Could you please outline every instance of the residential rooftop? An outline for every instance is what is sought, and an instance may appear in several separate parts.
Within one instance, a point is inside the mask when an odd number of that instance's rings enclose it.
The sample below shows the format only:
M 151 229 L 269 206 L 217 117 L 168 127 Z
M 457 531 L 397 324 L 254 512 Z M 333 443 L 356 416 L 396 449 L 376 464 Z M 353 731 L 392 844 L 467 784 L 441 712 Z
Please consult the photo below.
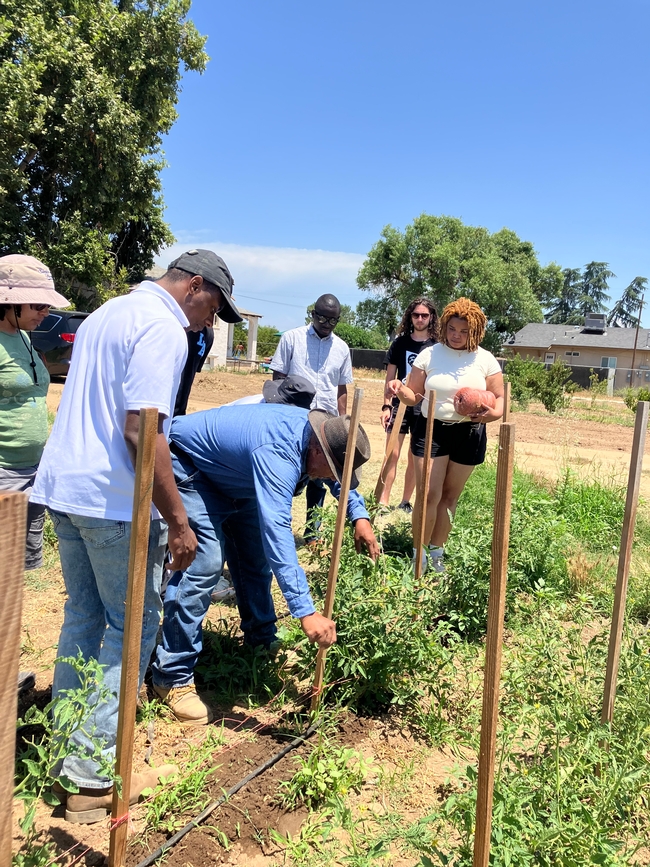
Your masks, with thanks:
M 636 328 L 628 328 L 606 327 L 604 333 L 596 333 L 585 330 L 584 326 L 560 325 L 541 323 L 530 323 L 516 333 L 511 341 L 503 344 L 504 349 L 515 347 L 547 348 L 558 347 L 587 347 L 605 349 L 634 349 Z M 650 329 L 640 328 L 638 334 L 637 349 L 650 349 Z

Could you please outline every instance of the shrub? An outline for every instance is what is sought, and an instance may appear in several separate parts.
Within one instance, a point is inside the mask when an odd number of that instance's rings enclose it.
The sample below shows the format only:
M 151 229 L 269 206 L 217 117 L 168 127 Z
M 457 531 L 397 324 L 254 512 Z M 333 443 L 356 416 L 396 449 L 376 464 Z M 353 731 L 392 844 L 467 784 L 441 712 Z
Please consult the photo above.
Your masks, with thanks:
M 341 322 L 336 329 L 336 334 L 351 348 L 374 349 L 383 349 L 387 347 L 387 343 L 385 337 L 379 332 L 374 330 L 369 331 L 359 327 Z
M 522 409 L 526 409 L 531 400 L 535 398 L 538 392 L 540 378 L 544 371 L 544 365 L 531 359 L 516 354 L 507 360 L 505 371 L 505 379 L 511 384 L 511 399 L 519 405 Z
M 570 404 L 570 393 L 575 390 L 575 385 L 570 382 L 571 370 L 559 358 L 548 367 L 542 363 L 517 355 L 508 359 L 506 367 L 506 379 L 511 383 L 511 397 L 522 409 L 526 408 L 531 400 L 536 399 L 542 403 L 547 411 L 553 413 L 565 408 Z
M 624 401 L 626 405 L 631 411 L 636 412 L 637 405 L 639 401 L 650 401 L 650 389 L 646 387 L 641 387 L 637 389 L 631 388 L 626 389 L 624 397 Z

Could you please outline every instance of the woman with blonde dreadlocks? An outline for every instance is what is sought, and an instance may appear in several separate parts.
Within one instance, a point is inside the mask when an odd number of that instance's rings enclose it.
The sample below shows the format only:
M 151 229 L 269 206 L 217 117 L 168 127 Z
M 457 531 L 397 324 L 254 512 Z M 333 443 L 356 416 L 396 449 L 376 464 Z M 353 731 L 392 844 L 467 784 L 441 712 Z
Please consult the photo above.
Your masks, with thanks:
M 499 364 L 493 355 L 479 345 L 485 334 L 487 318 L 478 305 L 466 298 L 459 298 L 446 306 L 439 320 L 440 342 L 422 351 L 413 364 L 408 388 L 399 379 L 389 382 L 389 390 L 408 406 L 414 405 L 430 390 L 436 390 L 432 453 L 433 462 L 427 498 L 426 521 L 424 539 L 428 549 L 422 552 L 424 571 L 429 565 L 436 573 L 444 570 L 444 547 L 451 529 L 450 516 L 454 515 L 459 498 L 474 467 L 484 461 L 487 441 L 485 424 L 499 419 L 503 412 L 503 377 Z M 496 399 L 494 408 L 484 405 L 471 416 L 459 415 L 454 408 L 454 397 L 459 389 L 465 387 L 490 391 Z M 419 428 L 414 432 L 411 445 L 419 481 L 422 471 L 426 422 L 430 409 L 426 398 L 422 404 Z

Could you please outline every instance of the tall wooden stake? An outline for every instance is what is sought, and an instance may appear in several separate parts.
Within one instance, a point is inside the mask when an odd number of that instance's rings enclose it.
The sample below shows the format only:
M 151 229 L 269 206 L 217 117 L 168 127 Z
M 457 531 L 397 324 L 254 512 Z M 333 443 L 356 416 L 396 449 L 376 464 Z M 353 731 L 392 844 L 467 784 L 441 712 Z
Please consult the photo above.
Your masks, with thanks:
M 21 622 L 27 510 L 28 496 L 22 493 L 0 493 L 0 549 L 2 553 L 2 628 L 0 632 L 0 705 L 4 711 L 0 715 L 0 867 L 10 867 L 12 860 L 12 808 L 14 777 L 16 737 L 17 693 L 21 639 Z
M 431 464 L 431 450 L 432 446 L 436 392 L 433 390 L 428 392 L 428 414 L 425 435 L 424 453 L 420 483 L 418 487 L 415 509 L 415 519 L 413 523 L 414 546 L 415 552 L 414 577 L 415 584 L 418 585 L 422 576 L 422 557 L 425 541 L 427 502 Z
M 383 494 L 386 485 L 385 472 L 390 458 L 397 445 L 399 435 L 406 408 L 406 405 L 400 401 L 396 414 L 391 432 L 388 439 L 381 468 L 374 492 L 376 502 L 378 502 Z
M 491 572 L 487 627 L 482 718 L 480 744 L 473 867 L 488 867 L 489 860 L 492 817 L 496 738 L 503 635 L 511 509 L 512 484 L 514 461 L 515 424 L 505 423 L 500 426 L 495 499 Z
M 629 572 L 637 510 L 650 403 L 643 401 L 637 404 L 635 424 L 625 507 L 620 546 L 613 613 L 611 626 L 601 719 L 602 723 L 612 723 L 617 683 Z
M 147 562 L 148 555 L 156 441 L 158 424 L 158 411 L 154 408 L 140 409 L 140 417 L 135 479 L 125 616 L 120 693 L 116 747 L 116 773 L 122 780 L 121 794 L 114 788 L 110 837 L 109 867 L 124 867 L 128 829 L 128 818 L 132 770 L 134 735 L 138 686 Z
M 511 386 L 510 382 L 506 381 L 504 383 L 504 405 L 502 419 L 501 418 L 502 423 L 509 421 L 510 414 L 511 398 Z
M 363 389 L 355 388 L 352 410 L 340 491 L 327 586 L 323 615 L 328 618 L 332 617 L 335 593 L 344 531 L 357 438 L 363 395 Z M 311 710 L 316 711 L 319 705 L 323 681 L 327 649 L 319 648 L 317 655 L 315 675 L 312 691 Z

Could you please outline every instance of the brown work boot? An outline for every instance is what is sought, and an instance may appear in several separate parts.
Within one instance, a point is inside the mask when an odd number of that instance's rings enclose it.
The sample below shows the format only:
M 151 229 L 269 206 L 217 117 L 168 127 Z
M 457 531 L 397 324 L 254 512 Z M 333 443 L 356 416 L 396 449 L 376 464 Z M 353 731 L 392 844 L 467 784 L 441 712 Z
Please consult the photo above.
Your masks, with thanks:
M 194 683 L 170 688 L 153 684 L 153 689 L 156 695 L 172 710 L 178 721 L 188 724 L 199 725 L 206 725 L 212 721 L 214 715 L 198 695 Z
M 92 824 L 101 820 L 110 814 L 112 808 L 113 786 L 105 789 L 80 788 L 79 793 L 68 793 L 65 816 L 66 820 L 72 823 Z M 140 798 L 145 790 L 155 788 L 159 782 L 166 781 L 168 777 L 179 774 L 178 766 L 171 764 L 167 764 L 157 768 L 151 768 L 143 773 L 134 773 L 131 778 L 130 805 L 134 805 Z

